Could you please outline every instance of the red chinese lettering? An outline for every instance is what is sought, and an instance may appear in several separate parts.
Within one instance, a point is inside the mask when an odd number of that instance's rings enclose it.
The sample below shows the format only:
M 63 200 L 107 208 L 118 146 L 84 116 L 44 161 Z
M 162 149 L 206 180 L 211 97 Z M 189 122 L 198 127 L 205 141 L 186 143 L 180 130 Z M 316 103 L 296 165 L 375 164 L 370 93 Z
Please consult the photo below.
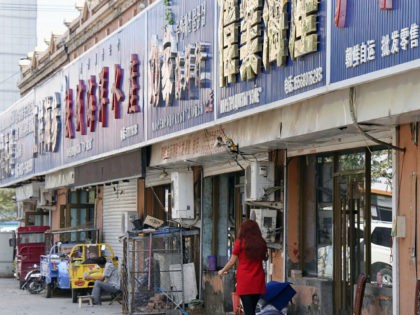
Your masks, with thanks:
M 65 137 L 68 138 L 73 139 L 75 135 L 74 133 L 73 120 L 73 90 L 69 88 L 66 92 L 66 98 L 65 96 L 66 106 L 66 132 Z
M 130 71 L 129 94 L 128 106 L 127 113 L 135 113 L 140 112 L 138 93 L 140 87 L 138 82 L 139 78 L 139 63 L 137 54 L 131 54 Z
M 380 0 L 380 9 L 387 10 L 392 10 L 393 8 L 393 1 L 391 0 Z
M 99 116 L 99 122 L 103 123 L 102 124 L 102 127 L 106 127 L 108 126 L 107 117 L 107 107 L 109 103 L 108 92 L 109 72 L 109 68 L 104 66 L 100 74 L 99 89 L 99 103 L 100 107 Z
M 76 109 L 76 131 L 80 132 L 82 135 L 86 135 L 85 118 L 85 106 L 84 99 L 85 87 L 84 82 L 83 80 L 79 80 L 79 84 L 77 86 L 76 92 L 77 96 Z
M 87 125 L 91 133 L 95 131 L 96 121 L 96 116 L 97 104 L 95 91 L 96 89 L 96 80 L 95 76 L 91 76 L 89 80 L 88 86 L 87 97 L 88 108 L 87 119 Z
M 116 64 L 115 66 L 115 70 L 114 81 L 112 89 L 112 109 L 114 112 L 114 118 L 116 119 L 120 118 L 120 104 L 124 97 L 123 93 L 121 89 L 122 80 L 122 70 L 120 66 L 121 65 Z
M 335 11 L 334 22 L 337 27 L 342 28 L 345 26 L 346 14 L 347 0 L 336 0 L 336 6 Z

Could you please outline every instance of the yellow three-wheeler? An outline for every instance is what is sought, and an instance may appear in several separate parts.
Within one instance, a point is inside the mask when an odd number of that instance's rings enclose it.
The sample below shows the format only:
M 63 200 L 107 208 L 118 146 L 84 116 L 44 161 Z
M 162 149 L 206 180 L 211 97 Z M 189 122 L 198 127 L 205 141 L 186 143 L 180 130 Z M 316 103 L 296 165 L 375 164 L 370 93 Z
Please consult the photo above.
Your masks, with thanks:
M 114 256 L 114 252 L 110 245 L 106 243 L 98 243 L 94 244 L 80 244 L 73 246 L 73 247 L 69 255 L 70 259 L 68 268 L 69 272 L 70 284 L 73 303 L 76 303 L 79 295 L 84 295 L 90 292 L 94 284 L 94 280 L 85 280 L 85 276 L 89 275 L 93 277 L 102 275 L 104 267 L 97 264 L 97 258 L 101 257 L 105 257 L 107 261 L 111 262 Z

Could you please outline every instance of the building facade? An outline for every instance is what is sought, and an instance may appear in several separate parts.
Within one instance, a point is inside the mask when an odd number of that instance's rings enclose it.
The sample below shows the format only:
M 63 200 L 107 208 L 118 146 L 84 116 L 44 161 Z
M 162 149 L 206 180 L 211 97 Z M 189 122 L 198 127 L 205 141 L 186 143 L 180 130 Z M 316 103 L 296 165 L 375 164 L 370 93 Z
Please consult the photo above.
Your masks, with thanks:
M 123 240 L 132 229 L 131 221 L 151 216 L 173 225 L 198 232 L 199 239 L 188 243 L 184 263 L 193 263 L 198 298 L 204 300 L 205 313 L 223 314 L 233 310 L 230 295 L 235 281 L 222 281 L 215 270 L 228 260 L 240 223 L 249 217 L 258 221 L 269 246 L 269 259 L 265 266 L 268 281 L 290 281 L 297 292 L 289 309 L 294 314 L 350 314 L 358 310 L 359 293 L 363 292 L 362 311 L 368 314 L 410 314 L 417 308 L 418 268 L 417 176 L 420 52 L 418 48 L 420 16 L 419 4 L 382 1 L 376 3 L 328 1 L 233 1 L 179 0 L 150 2 L 140 13 L 137 1 L 118 10 L 111 6 L 126 2 L 87 3 L 66 44 L 52 45 L 37 74 L 28 70 L 20 84 L 25 95 L 1 116 L 1 187 L 17 187 L 25 221 L 31 212 L 44 213 L 54 228 L 69 228 L 93 224 L 101 230 L 101 238 L 111 244 L 119 255 L 124 255 Z M 113 29 L 93 24 L 95 12 L 100 12 L 118 26 Z M 365 291 L 356 290 L 362 274 L 366 276 Z M 106 29 L 102 40 L 92 35 Z
M 20 76 L 19 60 L 27 57 L 28 52 L 33 50 L 36 44 L 37 5 L 35 0 L 16 1 L 2 0 L 0 3 L 1 20 L 0 43 L 0 66 L 2 70 L 0 74 L 0 112 L 10 106 L 20 98 L 20 92 L 17 86 Z

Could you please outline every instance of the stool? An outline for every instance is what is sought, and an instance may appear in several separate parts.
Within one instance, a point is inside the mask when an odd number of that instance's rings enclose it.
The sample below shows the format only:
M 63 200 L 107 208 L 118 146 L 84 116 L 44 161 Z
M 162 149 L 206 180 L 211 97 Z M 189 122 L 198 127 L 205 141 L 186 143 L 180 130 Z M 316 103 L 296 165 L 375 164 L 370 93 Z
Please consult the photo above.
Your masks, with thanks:
M 84 296 L 78 296 L 79 309 L 80 308 L 81 308 L 83 302 L 87 301 L 89 305 L 89 306 L 93 306 L 93 297 L 91 295 L 88 295 Z
M 116 301 L 120 304 L 121 304 L 122 296 L 122 291 L 120 290 L 116 292 L 111 294 L 111 300 L 109 304 L 110 305 L 112 305 L 114 301 Z

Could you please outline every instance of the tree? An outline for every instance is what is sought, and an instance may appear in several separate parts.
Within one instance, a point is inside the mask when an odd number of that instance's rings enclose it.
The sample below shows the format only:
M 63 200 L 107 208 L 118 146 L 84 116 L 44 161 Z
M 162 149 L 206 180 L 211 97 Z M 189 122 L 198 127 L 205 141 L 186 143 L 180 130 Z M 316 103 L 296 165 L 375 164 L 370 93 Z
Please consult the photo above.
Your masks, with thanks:
M 5 221 L 16 220 L 17 214 L 17 207 L 15 199 L 15 190 L 13 189 L 0 189 L 0 221 Z

